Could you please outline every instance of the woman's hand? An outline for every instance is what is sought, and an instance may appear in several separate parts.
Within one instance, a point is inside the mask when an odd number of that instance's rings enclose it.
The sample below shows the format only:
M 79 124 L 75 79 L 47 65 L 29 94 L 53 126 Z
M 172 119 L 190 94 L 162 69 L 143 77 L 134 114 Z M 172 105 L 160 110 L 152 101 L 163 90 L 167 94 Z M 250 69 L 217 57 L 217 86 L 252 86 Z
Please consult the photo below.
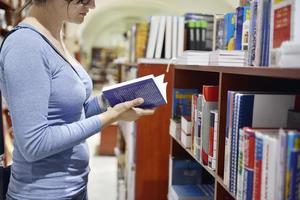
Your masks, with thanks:
M 152 115 L 154 112 L 154 110 L 148 109 L 134 108 L 139 105 L 140 105 L 145 101 L 141 98 L 138 98 L 133 100 L 118 104 L 112 108 L 111 108 L 105 112 L 100 115 L 100 119 L 102 123 L 102 127 L 110 124 L 116 121 L 122 120 L 127 121 L 134 121 L 141 117 L 142 116 L 148 115 Z

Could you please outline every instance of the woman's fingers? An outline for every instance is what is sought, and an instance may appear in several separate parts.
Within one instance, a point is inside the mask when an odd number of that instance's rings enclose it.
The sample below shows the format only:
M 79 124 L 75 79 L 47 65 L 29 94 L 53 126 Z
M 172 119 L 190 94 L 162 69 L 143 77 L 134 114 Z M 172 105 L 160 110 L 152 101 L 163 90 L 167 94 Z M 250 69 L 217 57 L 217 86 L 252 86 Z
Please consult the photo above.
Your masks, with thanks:
M 137 114 L 141 116 L 146 115 L 150 115 L 154 114 L 155 110 L 153 109 L 146 109 L 136 108 L 132 108 Z

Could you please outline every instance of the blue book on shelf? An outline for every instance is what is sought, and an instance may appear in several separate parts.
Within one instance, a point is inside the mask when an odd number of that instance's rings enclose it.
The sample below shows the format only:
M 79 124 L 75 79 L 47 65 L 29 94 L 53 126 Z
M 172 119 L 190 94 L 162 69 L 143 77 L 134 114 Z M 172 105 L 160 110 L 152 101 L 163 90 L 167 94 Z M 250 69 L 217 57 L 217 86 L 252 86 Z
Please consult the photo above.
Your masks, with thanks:
M 300 176 L 300 150 L 298 149 L 299 150 L 295 150 L 291 151 L 290 157 L 291 167 L 291 183 L 290 192 L 291 194 L 289 199 L 292 200 L 296 200 L 299 198 L 299 194 Z
M 284 127 L 288 126 L 287 125 L 287 116 L 288 110 L 292 109 L 296 106 L 297 100 L 297 95 L 281 94 L 277 94 L 253 92 L 241 92 L 236 94 L 236 106 L 234 110 L 236 111 L 233 121 L 233 126 L 231 134 L 231 138 L 230 171 L 230 192 L 236 193 L 237 173 L 237 158 L 238 152 L 239 140 L 238 129 L 248 126 L 249 127 L 265 128 Z
M 207 193 L 202 190 L 196 185 L 172 185 L 171 187 L 173 195 L 174 198 L 178 200 L 211 200 L 214 198 L 211 196 L 207 196 Z
M 234 50 L 234 41 L 235 23 L 235 13 L 226 13 L 224 17 L 224 37 L 225 49 L 228 50 Z
M 193 160 L 185 160 L 174 158 L 172 160 L 172 166 L 171 170 L 172 170 L 171 174 L 172 178 L 172 185 L 183 185 L 196 184 L 200 184 L 202 183 L 202 179 L 203 171 L 201 166 L 197 161 Z
M 199 90 L 197 89 L 181 89 L 175 88 L 173 92 L 173 102 L 172 115 L 173 119 L 180 119 L 182 115 L 183 116 L 191 116 L 191 111 L 192 95 L 195 94 L 199 94 Z
M 242 41 L 243 29 L 243 25 L 247 18 L 249 18 L 249 13 L 250 7 L 248 6 L 242 6 L 244 7 L 239 7 L 236 9 L 237 17 L 236 27 L 235 44 L 235 50 L 242 50 Z
M 298 199 L 299 195 L 299 187 L 300 183 L 299 174 L 299 163 L 300 157 L 299 159 L 300 151 L 300 133 L 295 131 L 289 131 L 287 137 L 287 155 L 286 176 L 286 186 L 285 199 L 291 200 L 295 200 Z
M 250 20 L 249 35 L 249 39 L 248 56 L 248 64 L 249 66 L 253 66 L 253 62 L 255 58 L 256 40 L 256 32 L 257 14 L 258 0 L 255 0 L 251 2 L 250 11 Z
M 137 107 L 144 108 L 153 108 L 167 103 L 167 94 L 166 96 L 167 83 L 164 83 L 164 75 L 162 75 L 155 77 L 151 75 L 146 76 L 135 79 L 110 86 L 104 87 L 102 91 L 104 96 L 107 100 L 111 106 L 115 106 L 117 104 L 135 99 L 140 97 L 144 99 L 144 103 Z

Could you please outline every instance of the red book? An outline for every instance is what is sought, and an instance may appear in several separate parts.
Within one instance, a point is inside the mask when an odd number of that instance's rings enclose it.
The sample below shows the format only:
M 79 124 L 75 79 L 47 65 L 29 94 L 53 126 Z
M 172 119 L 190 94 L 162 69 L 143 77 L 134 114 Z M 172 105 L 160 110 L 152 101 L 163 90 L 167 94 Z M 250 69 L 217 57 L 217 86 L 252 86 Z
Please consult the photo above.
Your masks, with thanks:
M 208 163 L 209 146 L 210 126 L 210 113 L 212 110 L 216 110 L 218 106 L 218 95 L 219 93 L 218 86 L 210 85 L 204 85 L 203 88 L 202 92 L 203 96 L 202 105 L 201 129 L 201 138 L 202 148 L 201 152 L 203 164 L 207 165 Z

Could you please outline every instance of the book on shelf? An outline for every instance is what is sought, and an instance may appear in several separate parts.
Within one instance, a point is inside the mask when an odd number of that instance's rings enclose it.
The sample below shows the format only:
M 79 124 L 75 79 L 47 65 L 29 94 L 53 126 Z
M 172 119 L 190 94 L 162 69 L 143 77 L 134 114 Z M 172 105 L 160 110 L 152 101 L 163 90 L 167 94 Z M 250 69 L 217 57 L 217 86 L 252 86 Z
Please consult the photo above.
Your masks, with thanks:
M 203 95 L 201 94 L 196 94 L 194 98 L 195 98 L 194 100 L 195 106 L 194 104 L 195 109 L 194 114 L 194 120 L 192 123 L 193 128 L 194 126 L 193 147 L 193 152 L 197 160 L 201 160 L 201 151 L 202 147 L 201 142 L 201 125 L 202 107 Z
M 209 150 L 208 155 L 208 167 L 213 170 L 217 169 L 216 168 L 216 163 L 217 145 L 217 136 L 218 118 L 218 110 L 211 110 L 210 113 L 210 120 L 209 137 L 209 142 L 208 146 Z
M 222 14 L 218 14 L 214 15 L 214 20 L 213 37 L 213 48 L 212 50 L 224 49 L 224 42 L 223 38 L 224 34 L 224 15 Z
M 248 6 L 241 6 L 243 7 L 238 7 L 236 10 L 236 23 L 235 40 L 235 50 L 246 50 L 248 49 L 244 47 L 243 49 L 243 37 L 248 33 L 247 30 L 244 30 L 246 22 L 247 23 L 249 23 L 250 17 L 250 7 Z M 248 44 L 248 39 L 247 42 Z
M 166 59 L 171 59 L 172 57 L 172 16 L 167 16 L 166 19 L 166 26 L 165 31 L 166 29 L 165 38 L 165 46 L 164 50 L 165 52 L 164 54 Z
M 175 63 L 177 64 L 188 65 L 207 65 L 209 64 L 210 52 L 206 51 L 205 51 L 187 50 L 183 52 L 181 56 L 179 56 L 175 59 Z
M 300 2 L 296 0 L 284 0 L 280 1 L 272 0 L 271 16 L 271 20 L 270 43 L 270 61 L 272 66 L 277 64 L 276 60 L 278 55 L 278 50 L 280 49 L 283 42 L 290 41 L 300 43 L 300 30 L 299 32 L 300 23 L 298 19 L 300 18 Z
M 182 145 L 186 148 L 190 148 L 192 147 L 192 143 L 191 128 L 191 116 L 181 116 L 181 140 L 180 138 Z
M 195 89 L 179 88 L 174 88 L 173 93 L 172 115 L 172 118 L 176 120 L 180 120 L 181 118 L 181 116 L 191 116 L 191 109 L 192 95 L 194 94 L 198 94 L 199 92 L 199 90 L 194 88 Z
M 177 52 L 178 48 L 177 45 L 178 47 L 178 16 L 173 16 L 172 19 L 172 58 L 176 58 L 177 56 L 178 50 Z
M 209 64 L 215 66 L 232 66 L 230 67 L 239 66 L 245 66 L 246 62 L 246 55 L 247 55 L 246 51 L 234 50 L 230 51 L 226 50 L 217 50 L 210 53 Z
M 229 102 L 227 110 L 227 124 L 225 140 L 225 156 L 229 156 L 229 159 L 225 159 L 224 168 L 224 181 L 226 185 L 229 184 L 229 188 L 232 193 L 236 194 L 237 178 L 238 155 L 239 137 L 238 132 L 240 128 L 247 126 L 258 127 L 287 127 L 287 122 L 288 110 L 293 109 L 296 103 L 299 96 L 295 95 L 281 94 L 259 93 L 251 92 L 238 92 L 230 91 L 228 94 L 228 100 Z M 228 151 L 230 152 L 228 155 Z
M 159 26 L 160 20 L 160 16 L 151 16 L 150 21 L 150 26 L 148 39 L 147 46 L 146 54 L 146 58 L 154 58 L 156 45 L 158 36 Z
M 297 177 L 299 177 L 298 165 L 298 161 L 300 149 L 300 132 L 295 130 L 274 128 L 270 129 L 263 128 L 251 128 L 246 127 L 240 129 L 239 146 L 239 154 L 238 187 L 236 199 L 272 199 L 276 200 L 289 199 L 297 199 L 298 189 L 300 183 Z
M 202 162 L 206 165 L 208 165 L 208 161 L 210 134 L 210 112 L 218 108 L 218 92 L 219 88 L 218 86 L 210 85 L 204 85 L 202 91 L 203 98 L 202 100 L 201 129 L 201 137 L 200 135 L 202 148 L 201 150 Z
M 252 2 L 251 0 L 250 11 L 250 19 L 249 32 L 248 49 L 248 54 L 247 65 L 249 66 L 253 66 L 253 62 L 255 58 L 256 40 L 256 33 L 257 13 L 258 0 L 253 0 Z
M 159 24 L 157 40 L 156 44 L 155 53 L 154 57 L 157 58 L 162 58 L 165 56 L 162 56 L 163 45 L 165 36 L 166 24 L 166 16 L 159 16 Z
M 136 98 L 140 98 L 140 97 L 144 99 L 144 103 L 137 107 L 144 108 L 153 108 L 167 103 L 166 88 L 167 90 L 167 83 L 164 83 L 164 74 L 160 75 L 161 76 L 154 77 L 154 75 L 149 75 L 128 81 L 113 85 L 109 86 L 103 88 L 103 94 L 111 106 L 115 106 L 115 105 L 123 102 L 132 100 Z
M 182 139 L 181 138 L 181 124 L 179 120 L 170 119 L 169 132 L 172 137 L 178 140 Z
M 168 196 L 168 200 L 213 200 L 214 196 L 214 188 L 212 184 L 208 185 L 172 185 Z
M 235 25 L 236 17 L 235 13 L 226 13 L 224 16 L 224 40 L 225 50 L 234 50 L 234 41 Z

